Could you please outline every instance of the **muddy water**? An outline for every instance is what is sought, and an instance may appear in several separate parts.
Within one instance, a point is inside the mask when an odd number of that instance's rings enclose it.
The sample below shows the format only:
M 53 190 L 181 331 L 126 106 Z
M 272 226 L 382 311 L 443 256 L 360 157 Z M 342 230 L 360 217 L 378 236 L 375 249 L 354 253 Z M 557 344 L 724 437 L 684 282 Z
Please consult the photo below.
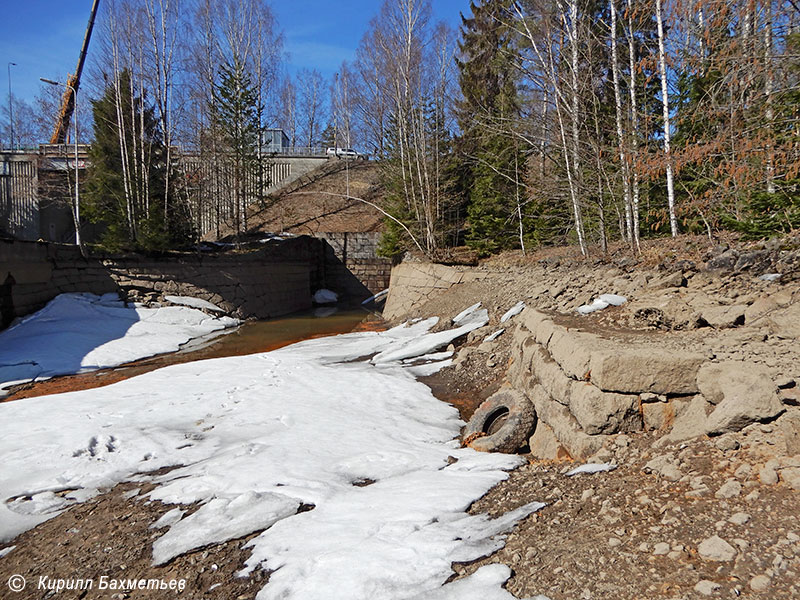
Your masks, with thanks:
M 206 359 L 245 355 L 273 350 L 302 340 L 356 331 L 385 329 L 382 319 L 362 310 L 339 311 L 330 316 L 320 317 L 312 313 L 303 313 L 265 321 L 248 322 L 230 332 L 210 339 L 192 342 L 180 351 L 156 356 L 113 368 L 75 375 L 56 377 L 48 380 L 15 386 L 3 401 L 9 401 L 24 398 L 100 387 L 166 366 Z

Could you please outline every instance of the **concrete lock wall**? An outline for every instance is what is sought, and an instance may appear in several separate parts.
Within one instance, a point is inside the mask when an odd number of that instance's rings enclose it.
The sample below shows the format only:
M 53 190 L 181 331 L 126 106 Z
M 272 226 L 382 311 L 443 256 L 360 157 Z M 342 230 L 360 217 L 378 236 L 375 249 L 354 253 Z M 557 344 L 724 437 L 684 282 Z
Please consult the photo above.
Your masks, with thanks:
M 377 257 L 377 249 L 382 234 L 378 232 L 339 233 L 323 232 L 314 235 L 327 243 L 326 273 L 329 286 L 338 293 L 359 301 L 388 288 L 392 266 L 392 260 Z
M 388 287 L 390 260 L 375 258 L 374 252 L 379 238 L 377 234 L 329 234 L 331 239 L 302 236 L 266 246 L 256 251 L 206 254 L 176 253 L 158 257 L 136 255 L 83 258 L 76 246 L 52 243 L 0 240 L 0 329 L 8 326 L 14 319 L 38 310 L 58 294 L 67 292 L 116 293 L 129 301 L 158 301 L 165 295 L 179 295 L 203 298 L 241 318 L 270 318 L 309 308 L 313 291 L 325 287 L 337 292 L 344 301 L 358 302 Z
M 141 301 L 158 300 L 164 295 L 190 296 L 207 300 L 241 318 L 270 318 L 309 308 L 311 304 L 311 265 L 307 262 L 276 262 L 265 260 L 256 254 L 240 256 L 211 256 L 153 259 L 141 257 L 119 260 L 103 260 L 104 265 L 127 299 Z
M 58 294 L 67 292 L 116 293 L 126 300 L 157 300 L 165 294 L 193 296 L 209 300 L 241 318 L 269 318 L 311 307 L 311 290 L 324 284 L 324 246 L 314 238 L 300 237 L 270 248 L 248 253 L 204 255 L 186 254 L 153 258 L 135 255 L 118 257 L 83 258 L 75 246 L 57 244 L 0 240 L 0 328 L 7 327 L 14 319 L 38 310 Z
M 383 317 L 390 320 L 402 317 L 412 317 L 423 316 L 414 312 L 426 302 L 445 292 L 455 285 L 481 280 L 487 276 L 486 272 L 471 267 L 452 267 L 439 264 L 416 262 L 403 262 L 394 267 L 391 272 L 390 291 L 383 312 Z

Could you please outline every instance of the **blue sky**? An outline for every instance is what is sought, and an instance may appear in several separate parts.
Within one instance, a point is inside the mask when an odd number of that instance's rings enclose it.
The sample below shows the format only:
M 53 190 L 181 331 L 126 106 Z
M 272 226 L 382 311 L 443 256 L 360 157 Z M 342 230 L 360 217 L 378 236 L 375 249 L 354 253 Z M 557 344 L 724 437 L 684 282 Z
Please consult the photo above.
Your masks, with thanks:
M 2 101 L 7 101 L 8 85 L 8 62 L 18 63 L 11 67 L 12 90 L 15 96 L 31 101 L 39 90 L 39 77 L 55 79 L 63 78 L 75 68 L 93 0 L 3 0 L 0 4 L 0 56 Z M 285 50 L 291 54 L 289 68 L 293 70 L 305 67 L 319 69 L 327 78 L 337 69 L 343 60 L 351 60 L 369 21 L 378 11 L 381 0 L 273 0 L 272 5 L 280 27 L 285 35 Z M 468 12 L 469 0 L 433 0 L 434 16 L 458 28 L 460 11 Z

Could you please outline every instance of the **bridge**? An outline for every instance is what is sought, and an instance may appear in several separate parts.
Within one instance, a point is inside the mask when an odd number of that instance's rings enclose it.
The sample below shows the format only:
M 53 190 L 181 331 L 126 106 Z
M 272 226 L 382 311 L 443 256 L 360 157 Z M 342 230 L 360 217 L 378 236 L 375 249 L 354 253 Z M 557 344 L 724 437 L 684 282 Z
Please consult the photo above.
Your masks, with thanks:
M 74 238 L 74 226 L 71 209 L 74 192 L 71 175 L 75 169 L 74 145 L 60 144 L 44 144 L 34 148 L 0 152 L 0 235 L 23 240 L 40 240 L 56 242 L 71 242 Z M 264 180 L 268 182 L 267 187 L 260 192 L 264 195 L 273 194 L 330 161 L 324 150 L 316 148 L 282 148 L 264 154 Z M 179 166 L 184 176 L 201 176 L 211 168 L 198 152 L 185 152 L 175 148 Z M 208 232 L 212 227 L 209 208 L 193 211 L 198 231 Z M 78 144 L 78 168 L 79 182 L 84 180 L 90 145 Z M 218 194 L 219 190 L 207 186 L 202 192 L 209 194 Z

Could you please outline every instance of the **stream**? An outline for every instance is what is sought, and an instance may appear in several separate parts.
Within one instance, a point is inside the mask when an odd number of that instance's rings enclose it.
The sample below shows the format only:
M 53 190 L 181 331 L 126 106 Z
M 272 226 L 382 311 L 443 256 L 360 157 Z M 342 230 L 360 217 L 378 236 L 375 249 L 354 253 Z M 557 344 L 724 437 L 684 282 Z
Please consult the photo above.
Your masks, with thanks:
M 355 331 L 381 330 L 386 327 L 380 317 L 363 309 L 349 309 L 327 314 L 329 309 L 318 309 L 263 321 L 246 321 L 241 326 L 203 338 L 199 338 L 189 342 L 176 352 L 161 354 L 116 367 L 72 375 L 54 377 L 49 379 L 21 384 L 10 389 L 8 395 L 0 401 L 12 401 L 18 399 L 100 387 L 170 365 L 208 359 L 251 354 L 274 350 L 303 340 Z

